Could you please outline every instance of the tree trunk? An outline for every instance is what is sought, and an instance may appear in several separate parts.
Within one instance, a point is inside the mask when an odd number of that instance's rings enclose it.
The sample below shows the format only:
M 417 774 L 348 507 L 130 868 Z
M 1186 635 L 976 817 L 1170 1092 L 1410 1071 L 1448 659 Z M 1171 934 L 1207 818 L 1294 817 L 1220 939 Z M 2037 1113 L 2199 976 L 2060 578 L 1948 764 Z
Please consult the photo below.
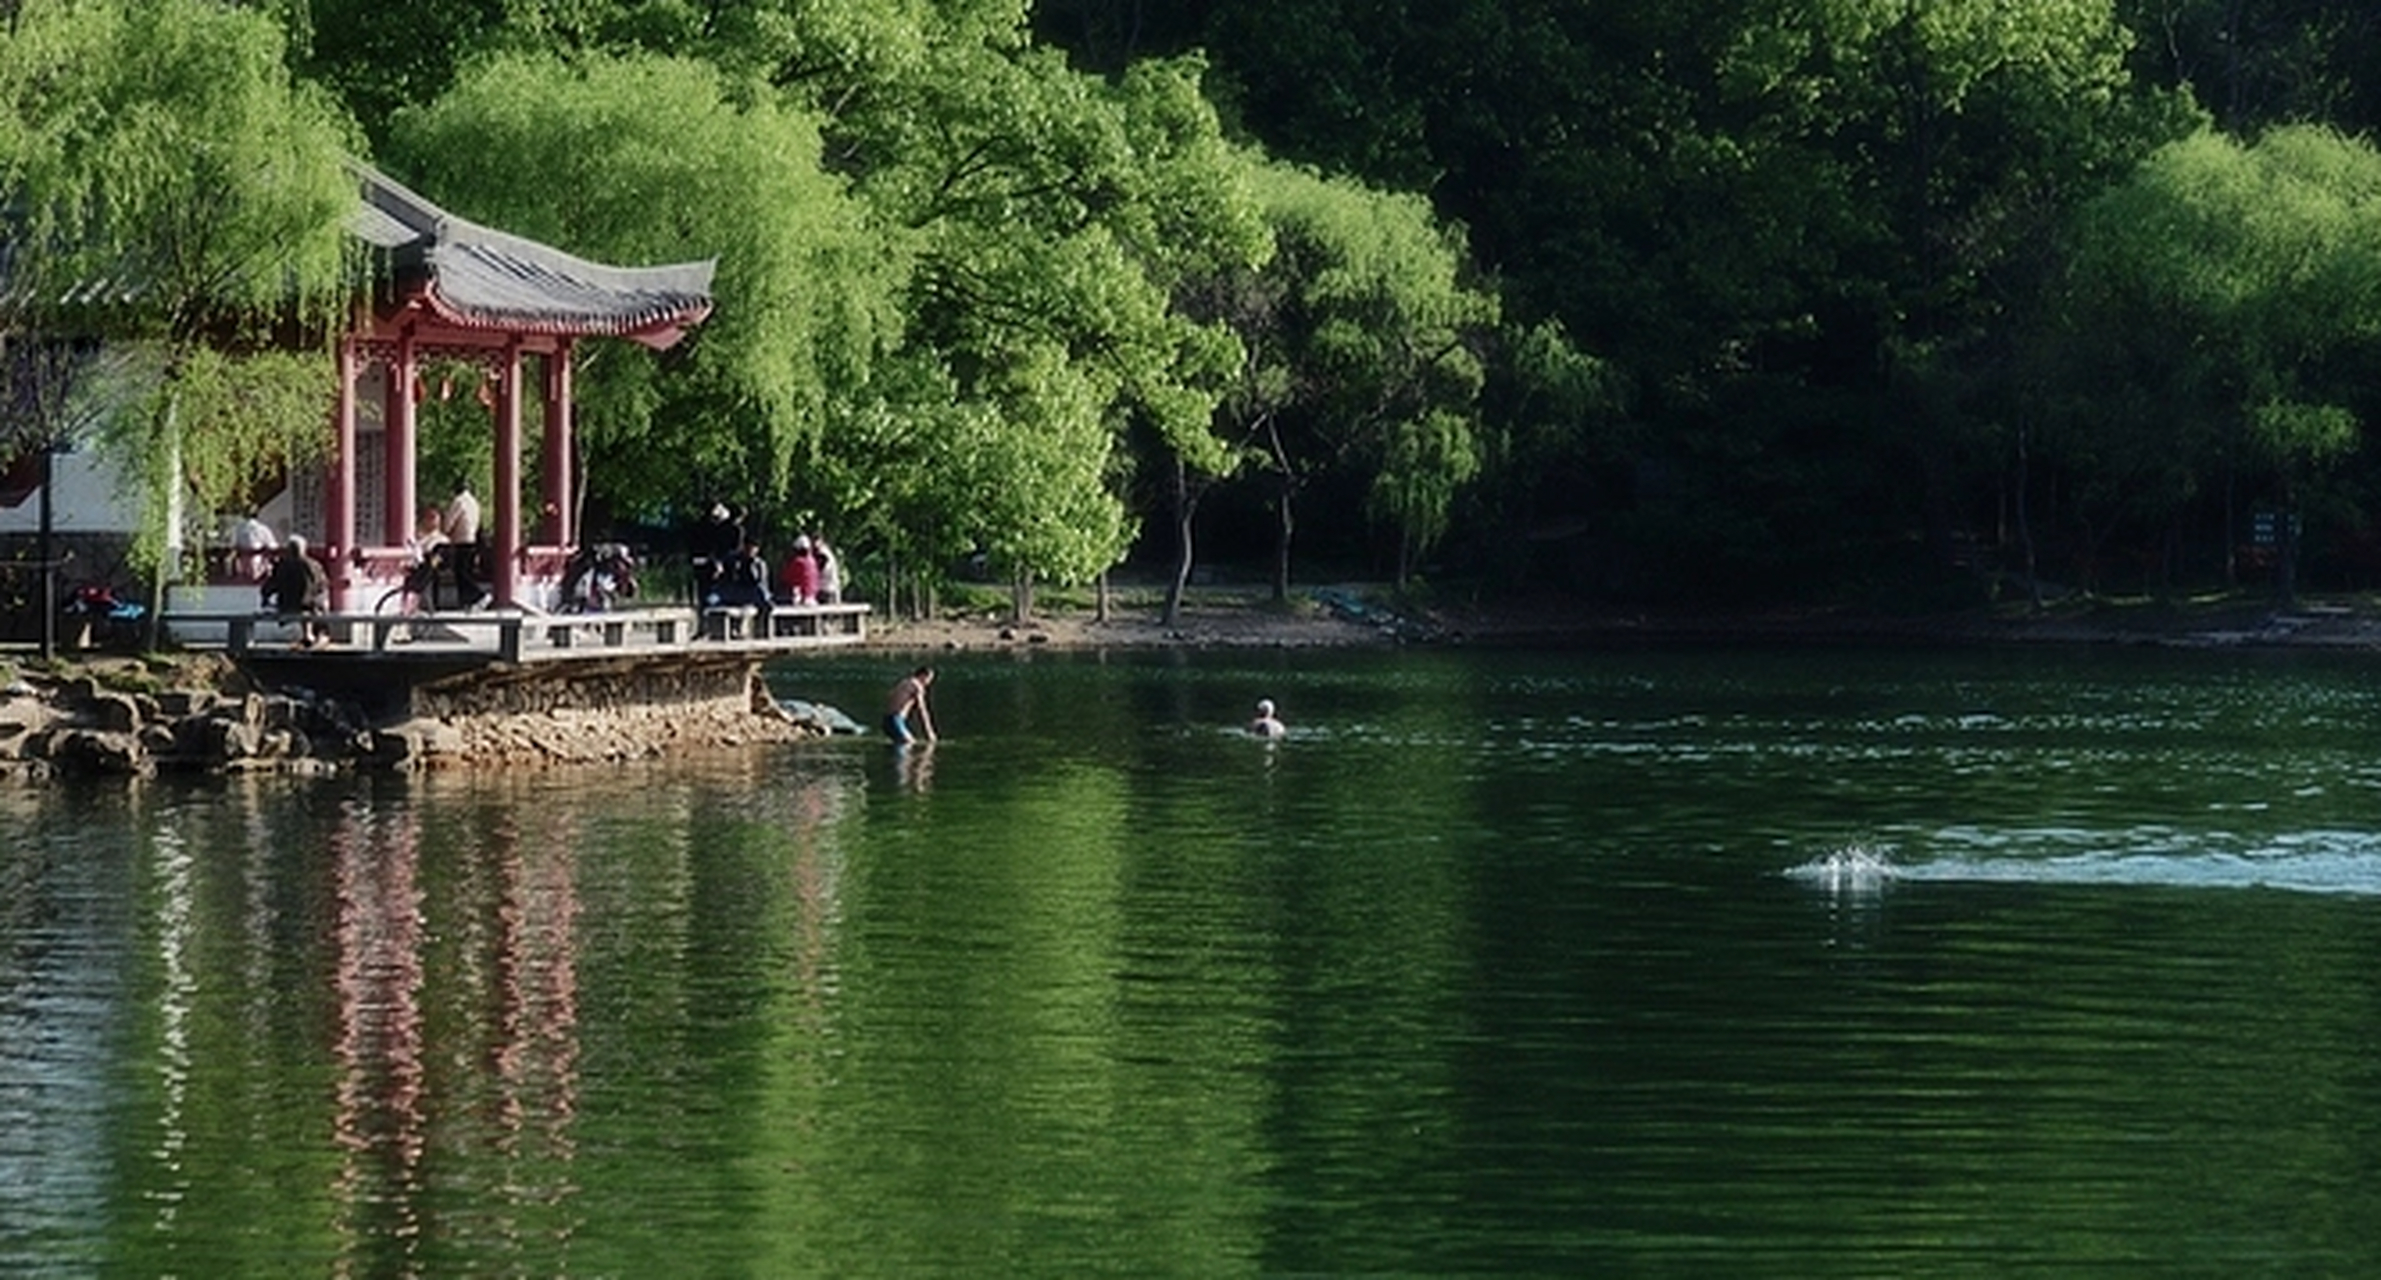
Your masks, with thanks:
M 2298 521 L 2294 494 L 2286 479 L 2282 488 L 2282 500 L 2276 513 L 2276 607 L 2282 610 L 2294 610 L 2296 603 L 2296 575 L 2298 552 Z
M 1173 481 L 1177 542 L 1176 566 L 1168 589 L 1162 622 L 1168 629 L 1179 625 L 1184 598 L 1193 563 L 1193 521 L 1197 500 L 1185 465 L 1178 458 L 1175 463 Z
M 2017 443 L 2018 458 L 2015 498 L 2017 531 L 2020 543 L 2024 574 L 2032 610 L 2039 614 L 2045 607 L 2038 573 L 2037 554 L 2030 519 L 2030 454 L 2029 439 L 2030 427 L 2021 423 L 2018 430 Z
M 1110 576 L 1108 570 L 1102 570 L 1096 579 L 1095 606 L 1095 621 L 1102 624 L 1109 622 L 1111 617 Z
M 1274 599 L 1276 603 L 1287 603 L 1292 542 L 1295 526 L 1293 498 L 1298 486 L 1298 478 L 1279 432 L 1277 419 L 1268 413 L 1264 422 L 1268 449 L 1280 476 L 1276 553 L 1274 571 Z
M 1022 625 L 1030 622 L 1034 611 L 1034 592 L 1032 572 L 1028 569 L 1019 568 L 1014 575 L 1012 585 L 1012 623 Z
M 1293 507 L 1294 484 L 1286 470 L 1282 476 L 1277 511 L 1277 541 L 1273 580 L 1273 599 L 1277 604 L 1287 602 L 1289 590 L 1292 540 L 1295 526 Z
M 179 556 L 182 546 L 183 497 L 185 478 L 180 430 L 178 391 L 166 397 L 164 409 L 170 456 L 164 518 L 165 530 L 152 579 L 148 614 L 145 620 L 145 649 L 156 652 L 164 646 L 162 618 L 169 580 L 180 571 Z M 179 375 L 169 374 L 169 383 Z
M 2223 542 L 2224 583 L 2227 589 L 2236 589 L 2239 585 L 2238 562 L 2238 524 L 2235 497 L 2235 473 L 2228 455 L 2227 459 L 2223 501 Z

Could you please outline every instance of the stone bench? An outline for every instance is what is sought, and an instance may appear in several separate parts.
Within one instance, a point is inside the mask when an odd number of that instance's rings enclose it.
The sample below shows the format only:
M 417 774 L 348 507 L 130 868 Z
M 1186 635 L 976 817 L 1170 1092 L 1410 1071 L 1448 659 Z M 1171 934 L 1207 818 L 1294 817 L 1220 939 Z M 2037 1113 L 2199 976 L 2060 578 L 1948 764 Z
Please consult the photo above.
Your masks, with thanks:
M 708 606 L 701 611 L 700 634 L 704 639 L 718 641 L 752 639 L 809 639 L 831 637 L 864 638 L 869 606 L 863 602 L 820 605 L 780 605 L 764 610 L 757 606 Z
M 170 630 L 189 625 L 210 626 L 219 625 L 226 628 L 225 650 L 234 654 L 244 653 L 254 646 L 256 631 L 260 625 L 298 626 L 305 615 L 280 613 L 270 610 L 220 611 L 198 611 L 174 610 L 161 615 L 161 623 Z M 319 621 L 333 615 L 312 615 Z
M 491 633 L 497 654 L 506 661 L 519 662 L 525 652 L 538 648 L 623 647 L 633 642 L 673 647 L 694 636 L 696 612 L 682 608 L 652 608 L 583 615 L 530 614 L 514 611 L 447 611 L 404 614 L 328 612 L 311 615 L 314 621 L 351 646 L 362 640 L 372 652 L 384 652 L 400 628 L 410 636 L 424 632 Z M 177 611 L 164 616 L 166 624 L 224 625 L 227 651 L 238 656 L 254 648 L 259 624 L 297 625 L 304 616 L 266 611 Z
M 526 630 L 550 648 L 565 649 L 588 647 L 619 648 L 633 641 L 671 647 L 693 638 L 697 624 L 696 612 L 690 608 L 640 608 L 599 613 L 539 615 L 522 619 Z

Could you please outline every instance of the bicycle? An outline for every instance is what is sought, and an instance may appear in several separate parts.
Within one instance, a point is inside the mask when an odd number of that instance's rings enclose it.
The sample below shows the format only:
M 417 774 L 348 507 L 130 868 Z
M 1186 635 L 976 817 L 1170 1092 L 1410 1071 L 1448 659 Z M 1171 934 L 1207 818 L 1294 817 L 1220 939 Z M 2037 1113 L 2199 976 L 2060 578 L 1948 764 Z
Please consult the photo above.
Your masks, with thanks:
M 444 547 L 437 547 L 416 558 L 408 567 L 400 582 L 382 595 L 373 607 L 374 614 L 403 616 L 436 612 L 438 584 L 446 574 L 447 557 Z M 420 638 L 417 629 L 413 638 Z

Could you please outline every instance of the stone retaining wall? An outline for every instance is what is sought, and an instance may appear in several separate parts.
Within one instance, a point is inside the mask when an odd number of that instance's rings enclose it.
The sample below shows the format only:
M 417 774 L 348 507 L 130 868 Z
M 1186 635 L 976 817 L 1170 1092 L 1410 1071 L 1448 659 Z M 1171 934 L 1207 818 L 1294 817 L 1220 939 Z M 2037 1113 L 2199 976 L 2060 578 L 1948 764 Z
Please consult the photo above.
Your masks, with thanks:
M 410 712 L 379 723 L 367 720 L 355 701 L 300 688 L 266 689 L 229 665 L 161 674 L 130 661 L 57 675 L 32 670 L 0 674 L 0 772 L 145 774 L 161 770 L 245 771 L 589 762 L 650 757 L 698 749 L 825 736 L 827 724 L 784 711 L 750 663 L 603 665 L 559 675 L 493 668 L 477 677 L 453 677 L 413 691 Z

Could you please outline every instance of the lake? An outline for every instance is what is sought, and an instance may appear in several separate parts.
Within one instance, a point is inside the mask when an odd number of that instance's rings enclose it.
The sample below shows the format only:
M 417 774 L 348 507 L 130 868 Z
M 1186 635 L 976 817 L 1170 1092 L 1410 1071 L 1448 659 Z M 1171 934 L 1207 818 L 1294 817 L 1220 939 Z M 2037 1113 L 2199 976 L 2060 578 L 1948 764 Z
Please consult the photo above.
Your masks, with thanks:
M 949 654 L 933 695 L 942 744 L 901 754 L 873 738 L 717 753 L 647 765 L 487 774 L 0 784 L 0 1274 L 747 1276 L 1485 1274 L 1795 1277 L 2381 1274 L 2381 688 L 2371 661 L 2338 655 L 2063 649 L 1699 651 L 1289 651 Z M 836 654 L 772 670 L 775 688 L 873 720 L 900 658 Z M 1238 732 L 1260 695 L 1278 700 L 1290 735 L 1267 744 Z

